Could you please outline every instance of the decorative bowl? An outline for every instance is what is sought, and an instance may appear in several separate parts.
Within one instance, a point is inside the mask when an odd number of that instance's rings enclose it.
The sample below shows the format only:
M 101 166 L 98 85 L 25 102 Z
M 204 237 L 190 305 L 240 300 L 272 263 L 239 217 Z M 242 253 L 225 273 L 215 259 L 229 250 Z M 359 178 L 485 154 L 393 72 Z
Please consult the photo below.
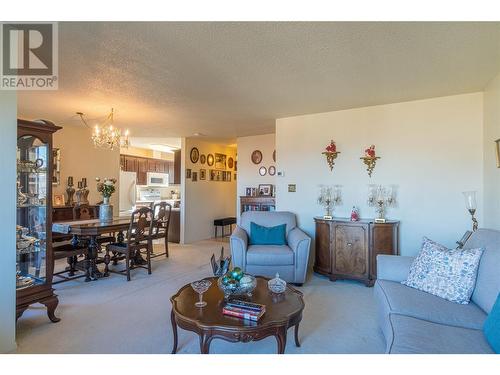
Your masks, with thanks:
M 223 277 L 218 278 L 217 283 L 218 287 L 224 294 L 225 298 L 232 296 L 237 296 L 246 295 L 251 296 L 253 291 L 257 285 L 257 281 L 255 277 L 249 274 L 245 274 L 238 283 L 232 284 L 224 284 L 222 281 Z
M 272 293 L 279 294 L 284 293 L 286 289 L 287 284 L 284 280 L 280 279 L 279 274 L 277 273 L 275 278 L 272 279 L 268 281 L 268 288 Z

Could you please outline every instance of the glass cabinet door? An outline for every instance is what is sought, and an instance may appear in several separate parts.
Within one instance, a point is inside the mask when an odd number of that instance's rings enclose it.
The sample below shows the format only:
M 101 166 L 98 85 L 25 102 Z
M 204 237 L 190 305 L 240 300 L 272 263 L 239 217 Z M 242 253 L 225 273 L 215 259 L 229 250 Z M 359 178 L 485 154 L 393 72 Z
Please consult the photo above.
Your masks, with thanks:
M 34 136 L 27 135 L 18 138 L 17 157 L 17 216 L 16 239 L 17 269 L 16 284 L 17 290 L 46 283 L 46 253 L 47 219 L 47 198 L 49 164 L 48 145 Z

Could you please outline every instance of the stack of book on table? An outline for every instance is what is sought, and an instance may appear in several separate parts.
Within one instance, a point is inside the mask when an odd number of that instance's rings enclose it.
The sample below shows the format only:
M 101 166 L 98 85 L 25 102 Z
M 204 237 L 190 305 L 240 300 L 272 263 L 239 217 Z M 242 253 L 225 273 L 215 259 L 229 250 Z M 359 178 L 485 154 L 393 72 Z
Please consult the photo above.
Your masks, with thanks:
M 264 314 L 266 310 L 265 305 L 234 299 L 227 302 L 224 306 L 222 310 L 223 314 L 226 315 L 236 317 L 243 319 L 247 319 L 253 321 L 258 321 Z

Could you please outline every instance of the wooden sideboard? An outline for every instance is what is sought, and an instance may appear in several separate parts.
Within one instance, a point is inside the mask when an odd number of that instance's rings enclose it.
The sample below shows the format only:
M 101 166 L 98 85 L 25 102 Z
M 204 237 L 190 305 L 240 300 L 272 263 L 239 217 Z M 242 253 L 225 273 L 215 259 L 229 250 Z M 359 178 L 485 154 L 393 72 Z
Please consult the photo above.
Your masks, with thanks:
M 336 218 L 329 220 L 321 218 L 315 218 L 316 227 L 314 272 L 329 276 L 332 281 L 339 279 L 350 279 L 362 281 L 368 286 L 373 286 L 377 276 L 376 263 L 377 254 L 384 254 L 399 255 L 399 221 L 388 221 L 384 223 L 376 223 L 372 220 L 362 220 L 354 222 L 348 219 Z

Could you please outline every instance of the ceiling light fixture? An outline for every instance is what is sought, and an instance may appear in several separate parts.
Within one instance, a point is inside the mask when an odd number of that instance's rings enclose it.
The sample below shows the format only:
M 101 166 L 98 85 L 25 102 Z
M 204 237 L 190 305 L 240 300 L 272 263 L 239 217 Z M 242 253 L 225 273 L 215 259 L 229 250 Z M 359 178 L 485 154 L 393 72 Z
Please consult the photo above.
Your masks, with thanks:
M 121 147 L 128 148 L 130 144 L 129 139 L 129 132 L 127 129 L 122 136 L 122 131 L 114 126 L 114 110 L 112 107 L 111 111 L 101 124 L 96 124 L 92 129 L 91 139 L 95 147 L 103 148 L 111 150 Z M 91 127 L 88 123 L 83 112 L 75 112 L 81 119 L 84 124 L 90 129 Z

